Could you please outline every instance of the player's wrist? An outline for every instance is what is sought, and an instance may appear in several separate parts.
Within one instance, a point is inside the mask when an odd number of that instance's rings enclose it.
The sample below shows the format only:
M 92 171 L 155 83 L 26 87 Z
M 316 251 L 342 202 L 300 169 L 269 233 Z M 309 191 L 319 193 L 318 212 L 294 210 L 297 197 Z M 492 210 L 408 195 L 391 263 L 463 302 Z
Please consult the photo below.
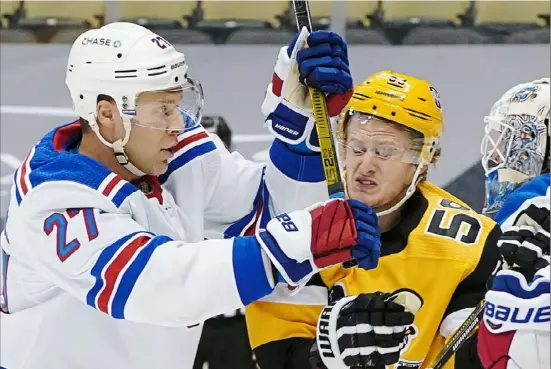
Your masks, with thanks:
M 258 242 L 254 236 L 247 237 L 235 237 L 233 245 L 233 257 L 234 274 L 236 285 L 241 301 L 245 306 L 271 293 L 278 281 L 274 279 L 271 262 L 266 256 L 259 246 Z
M 304 154 L 291 149 L 287 144 L 277 138 L 272 144 L 269 151 L 270 159 L 273 165 L 282 173 L 287 177 L 296 181 L 312 183 L 319 182 L 325 182 L 325 176 L 321 156 L 319 153 L 311 154 Z
M 300 262 L 288 255 L 280 246 L 280 242 L 292 244 L 294 248 L 301 248 L 300 242 L 295 242 L 291 239 L 285 240 L 279 240 L 267 230 L 262 230 L 255 234 L 262 250 L 269 259 L 274 267 L 278 272 L 278 276 L 286 283 L 292 286 L 302 286 L 318 271 L 314 264 L 310 262 L 311 254 L 306 257 L 307 260 Z

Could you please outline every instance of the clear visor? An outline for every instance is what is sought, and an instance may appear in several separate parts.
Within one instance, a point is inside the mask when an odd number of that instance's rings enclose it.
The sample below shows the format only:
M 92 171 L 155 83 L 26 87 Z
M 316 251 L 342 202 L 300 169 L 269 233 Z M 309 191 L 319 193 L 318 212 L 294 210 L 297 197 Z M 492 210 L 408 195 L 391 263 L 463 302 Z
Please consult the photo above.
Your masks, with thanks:
M 537 117 L 525 115 L 506 116 L 503 120 L 493 117 L 485 117 L 485 134 L 481 145 L 482 165 L 485 171 L 486 175 L 498 169 L 508 169 L 516 171 L 530 177 L 536 177 L 540 172 L 543 164 L 546 139 L 546 127 L 543 121 L 538 121 Z
M 347 129 L 339 138 L 340 149 L 341 153 L 345 158 L 349 156 L 359 156 L 368 155 L 382 159 L 414 164 L 418 164 L 420 160 L 422 150 L 427 141 L 423 138 L 413 139 L 409 135 L 395 134 L 395 130 L 388 134 L 383 133 L 379 128 L 375 131 L 368 128 L 369 124 L 375 117 L 371 115 L 358 112 L 353 112 L 346 122 Z
M 140 93 L 136 98 L 136 105 L 135 109 L 122 110 L 122 113 L 130 117 L 131 125 L 152 129 L 170 131 L 180 133 L 191 130 L 199 126 L 201 121 L 204 101 L 203 96 L 203 91 L 200 82 L 188 78 L 186 82 L 178 88 L 160 91 L 149 91 Z

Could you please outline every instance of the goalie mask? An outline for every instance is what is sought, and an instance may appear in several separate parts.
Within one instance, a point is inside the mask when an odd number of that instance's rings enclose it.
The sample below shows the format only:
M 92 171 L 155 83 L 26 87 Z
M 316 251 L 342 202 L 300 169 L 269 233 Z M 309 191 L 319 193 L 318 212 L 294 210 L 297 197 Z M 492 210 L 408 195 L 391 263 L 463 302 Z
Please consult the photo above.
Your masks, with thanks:
M 482 163 L 486 177 L 486 202 L 483 213 L 491 215 L 498 211 L 509 194 L 527 181 L 549 170 L 549 140 L 550 88 L 549 79 L 543 79 L 518 85 L 507 91 L 493 106 L 489 115 L 484 118 L 485 126 L 485 134 L 481 145 Z
M 112 148 L 119 163 L 137 175 L 144 175 L 144 172 L 132 164 L 124 149 L 129 139 L 132 125 L 178 133 L 195 128 L 200 124 L 203 107 L 203 92 L 199 82 L 187 77 L 187 66 L 184 55 L 176 50 L 168 41 L 143 27 L 132 23 L 118 22 L 85 32 L 77 38 L 71 49 L 67 67 L 66 82 L 70 92 L 75 112 L 83 119 L 87 120 L 91 128 L 103 144 Z M 113 142 L 109 142 L 101 135 L 97 121 L 97 104 L 99 96 L 107 96 L 115 102 L 120 112 L 125 133 L 123 137 Z

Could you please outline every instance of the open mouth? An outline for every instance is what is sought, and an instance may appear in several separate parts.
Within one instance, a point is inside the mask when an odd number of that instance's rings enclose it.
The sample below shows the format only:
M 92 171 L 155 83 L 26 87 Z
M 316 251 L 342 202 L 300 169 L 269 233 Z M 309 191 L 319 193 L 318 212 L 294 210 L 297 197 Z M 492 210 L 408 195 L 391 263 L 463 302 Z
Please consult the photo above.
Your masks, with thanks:
M 362 176 L 360 176 L 356 178 L 356 181 L 359 185 L 364 186 L 369 186 L 369 187 L 378 185 L 377 184 L 377 182 L 371 178 L 366 177 Z

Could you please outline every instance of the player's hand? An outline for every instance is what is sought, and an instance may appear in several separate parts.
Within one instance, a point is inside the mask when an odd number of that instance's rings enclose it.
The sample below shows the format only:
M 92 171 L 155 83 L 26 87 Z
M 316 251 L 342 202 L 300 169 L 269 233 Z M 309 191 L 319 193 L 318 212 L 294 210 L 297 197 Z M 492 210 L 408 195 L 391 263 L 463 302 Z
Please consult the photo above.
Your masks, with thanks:
M 550 308 L 551 301 L 550 294 L 550 265 L 537 272 L 534 279 L 527 280 L 521 273 L 510 270 L 501 270 L 493 280 L 492 288 L 486 294 L 485 310 L 478 334 L 477 350 L 482 363 L 485 368 L 508 367 L 507 362 L 512 362 L 514 367 L 539 369 L 544 368 L 550 368 L 548 363 Z M 527 349 L 535 354 L 526 355 Z M 538 355 L 541 351 L 542 355 Z
M 544 207 L 538 207 L 532 204 L 518 215 L 513 226 L 504 229 L 498 244 L 501 254 L 506 266 L 522 273 L 528 280 L 532 279 L 537 270 L 549 265 L 550 243 L 550 210 Z
M 260 231 L 256 236 L 263 249 L 283 278 L 290 286 L 302 286 L 316 273 L 322 269 L 345 262 L 355 260 L 360 267 L 367 269 L 371 269 L 377 266 L 380 253 L 380 232 L 376 215 L 372 209 L 358 201 L 352 200 L 333 199 L 323 203 L 316 204 L 307 209 L 277 216 L 268 223 L 265 231 Z
M 408 342 L 409 335 L 414 333 L 412 326 L 416 312 L 422 307 L 423 302 L 420 296 L 411 290 L 402 289 L 391 293 L 378 292 L 343 298 L 326 306 L 319 317 L 316 340 L 318 357 L 325 367 L 333 369 L 364 368 L 383 369 L 388 365 L 394 364 L 399 361 L 400 352 Z M 315 365 L 315 355 L 310 354 L 311 363 Z
M 299 81 L 308 87 L 316 88 L 327 94 L 344 94 L 354 86 L 350 72 L 347 50 L 347 45 L 340 35 L 332 32 L 323 31 L 316 31 L 309 35 L 306 41 L 309 48 L 299 49 L 296 55 L 299 68 Z M 299 35 L 297 32 L 288 48 L 287 53 L 291 57 Z
M 320 152 L 317 132 L 314 126 L 314 120 L 309 92 L 307 87 L 315 87 L 326 93 L 326 98 L 328 113 L 332 121 L 336 122 L 340 113 L 352 95 L 353 89 L 353 82 L 350 73 L 347 52 L 347 45 L 339 35 L 326 31 L 316 31 L 310 34 L 304 29 L 295 35 L 289 46 L 281 48 L 271 83 L 268 88 L 261 110 L 266 118 L 266 124 L 272 133 L 279 139 L 286 143 L 292 150 L 302 153 Z

